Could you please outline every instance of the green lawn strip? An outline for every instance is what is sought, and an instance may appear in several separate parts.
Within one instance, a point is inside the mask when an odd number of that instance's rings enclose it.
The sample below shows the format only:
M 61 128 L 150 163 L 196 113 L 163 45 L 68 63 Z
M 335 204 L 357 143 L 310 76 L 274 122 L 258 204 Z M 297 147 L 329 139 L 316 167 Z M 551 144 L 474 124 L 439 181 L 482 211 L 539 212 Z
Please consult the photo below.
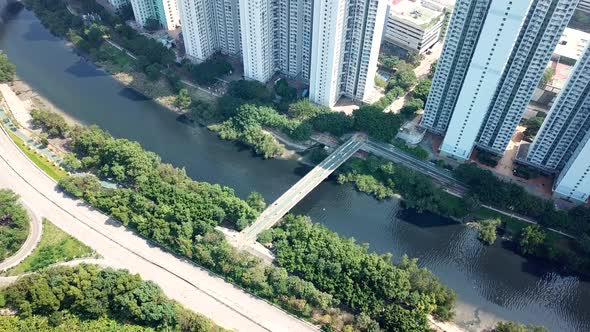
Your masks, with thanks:
M 22 139 L 13 133 L 12 133 L 10 129 L 5 127 L 6 131 L 15 144 L 20 148 L 30 160 L 48 175 L 57 181 L 63 177 L 67 176 L 67 172 L 66 172 L 53 164 L 38 153 L 30 149 L 22 140 Z
M 36 271 L 55 263 L 69 261 L 74 259 L 92 256 L 94 252 L 92 249 L 66 233 L 46 219 L 43 219 L 43 231 L 41 239 L 34 251 L 19 264 L 7 272 L 8 275 L 19 275 L 27 272 Z

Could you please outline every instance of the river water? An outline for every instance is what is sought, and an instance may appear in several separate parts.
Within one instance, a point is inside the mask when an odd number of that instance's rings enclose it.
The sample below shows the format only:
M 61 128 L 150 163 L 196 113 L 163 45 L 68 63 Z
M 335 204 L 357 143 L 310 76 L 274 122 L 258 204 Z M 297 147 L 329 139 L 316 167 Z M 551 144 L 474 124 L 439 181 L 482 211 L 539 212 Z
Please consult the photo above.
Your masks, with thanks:
M 475 231 L 466 226 L 449 222 L 435 216 L 410 214 L 401 219 L 397 218 L 398 207 L 395 201 L 379 202 L 346 186 L 339 186 L 332 182 L 324 182 L 293 209 L 295 213 L 305 214 L 344 236 L 353 237 L 360 243 L 370 243 L 370 249 L 380 253 L 392 252 L 397 259 L 403 254 L 419 258 L 420 264 L 431 270 L 446 284 L 456 291 L 460 300 L 456 322 L 460 325 L 474 331 L 490 325 L 495 320 L 513 320 L 545 326 L 551 331 L 590 331 L 590 283 L 581 281 L 577 277 L 561 275 L 551 267 L 537 261 L 524 258 L 513 253 L 506 244 L 499 243 L 491 247 L 485 247 L 477 240 Z M 306 170 L 293 160 L 263 160 L 230 143 L 222 141 L 204 128 L 192 128 L 176 121 L 176 115 L 122 85 L 72 52 L 63 41 L 50 35 L 30 12 L 21 10 L 10 17 L 0 29 L 0 47 L 17 66 L 18 75 L 39 93 L 72 118 L 86 124 L 97 124 L 115 136 L 139 141 L 144 147 L 159 154 L 165 161 L 184 168 L 193 179 L 231 186 L 241 198 L 251 191 L 259 191 L 269 203 L 296 182 Z

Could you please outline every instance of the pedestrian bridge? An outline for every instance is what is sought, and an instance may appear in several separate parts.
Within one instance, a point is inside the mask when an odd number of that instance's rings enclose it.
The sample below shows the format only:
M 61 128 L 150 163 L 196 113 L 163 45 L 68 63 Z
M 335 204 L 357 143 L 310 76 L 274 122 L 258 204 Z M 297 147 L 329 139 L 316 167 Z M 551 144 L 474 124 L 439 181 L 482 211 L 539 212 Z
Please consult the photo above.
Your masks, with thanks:
M 317 186 L 360 149 L 364 144 L 366 140 L 365 136 L 361 134 L 356 134 L 343 144 L 287 191 L 263 211 L 254 223 L 241 232 L 244 240 L 249 241 L 255 241 L 259 233 L 273 226 L 299 202 Z

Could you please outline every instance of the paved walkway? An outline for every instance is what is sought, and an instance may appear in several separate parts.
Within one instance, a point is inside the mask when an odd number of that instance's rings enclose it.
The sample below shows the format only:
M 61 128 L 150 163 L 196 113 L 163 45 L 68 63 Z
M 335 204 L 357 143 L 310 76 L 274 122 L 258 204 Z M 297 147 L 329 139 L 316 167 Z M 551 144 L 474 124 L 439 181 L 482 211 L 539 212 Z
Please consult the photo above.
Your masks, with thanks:
M 30 255 L 36 247 L 41 238 L 42 232 L 42 219 L 37 215 L 33 211 L 25 202 L 21 202 L 27 211 L 30 219 L 30 226 L 29 233 L 27 238 L 19 250 L 13 255 L 9 257 L 0 263 L 0 271 L 5 271 L 17 265 Z
M 4 100 L 10 111 L 19 125 L 25 127 L 29 127 L 32 119 L 30 113 L 27 109 L 24 102 L 15 94 L 11 87 L 7 84 L 0 84 L 0 92 Z
M 140 237 L 119 223 L 89 206 L 64 194 L 56 188 L 56 183 L 30 161 L 14 144 L 2 128 L 0 135 L 0 186 L 11 189 L 21 196 L 22 201 L 33 208 L 38 215 L 50 219 L 55 225 L 74 237 L 93 248 L 100 255 L 117 267 L 126 268 L 132 273 L 139 273 L 143 279 L 153 281 L 159 285 L 167 295 L 185 306 L 210 318 L 222 327 L 244 331 L 317 331 L 317 328 L 242 290 L 219 277 L 187 260 L 167 252 L 149 241 Z

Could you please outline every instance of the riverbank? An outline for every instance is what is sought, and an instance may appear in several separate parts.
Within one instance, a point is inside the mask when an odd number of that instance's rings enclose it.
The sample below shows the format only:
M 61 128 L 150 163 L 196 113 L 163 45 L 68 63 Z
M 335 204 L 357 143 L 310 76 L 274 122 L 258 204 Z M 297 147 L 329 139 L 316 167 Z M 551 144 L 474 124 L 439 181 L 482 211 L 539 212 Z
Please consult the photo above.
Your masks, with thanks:
M 360 194 L 347 185 L 341 186 L 331 181 L 325 181 L 294 209 L 293 213 L 309 215 L 315 220 L 344 236 L 353 237 L 360 243 L 371 243 L 370 250 L 379 253 L 393 252 L 395 261 L 403 252 L 420 259 L 420 265 L 429 268 L 445 283 L 457 291 L 461 300 L 470 306 L 459 306 L 457 321 L 461 324 L 475 319 L 476 313 L 489 313 L 498 319 L 513 320 L 545 325 L 552 331 L 572 332 L 590 330 L 590 318 L 585 308 L 590 295 L 588 284 L 570 276 L 563 276 L 541 262 L 514 254 L 499 243 L 492 247 L 485 247 L 478 241 L 476 232 L 462 225 L 441 221 L 434 215 L 409 215 L 405 221 L 396 218 L 397 208 L 395 202 L 382 203 L 364 194 Z M 0 38 L 0 47 L 16 62 L 19 75 L 38 91 L 74 118 L 87 125 L 94 124 L 106 129 L 115 136 L 139 141 L 145 148 L 161 155 L 163 160 L 185 168 L 188 175 L 196 179 L 232 187 L 239 196 L 245 198 L 252 189 L 262 193 L 267 201 L 272 201 L 300 179 L 307 169 L 292 161 L 255 159 L 249 150 L 217 139 L 214 134 L 204 128 L 187 126 L 178 122 L 175 114 L 148 100 L 137 98 L 112 78 L 96 70 L 65 47 L 63 42 L 51 36 L 29 11 L 23 11 L 10 20 Z

